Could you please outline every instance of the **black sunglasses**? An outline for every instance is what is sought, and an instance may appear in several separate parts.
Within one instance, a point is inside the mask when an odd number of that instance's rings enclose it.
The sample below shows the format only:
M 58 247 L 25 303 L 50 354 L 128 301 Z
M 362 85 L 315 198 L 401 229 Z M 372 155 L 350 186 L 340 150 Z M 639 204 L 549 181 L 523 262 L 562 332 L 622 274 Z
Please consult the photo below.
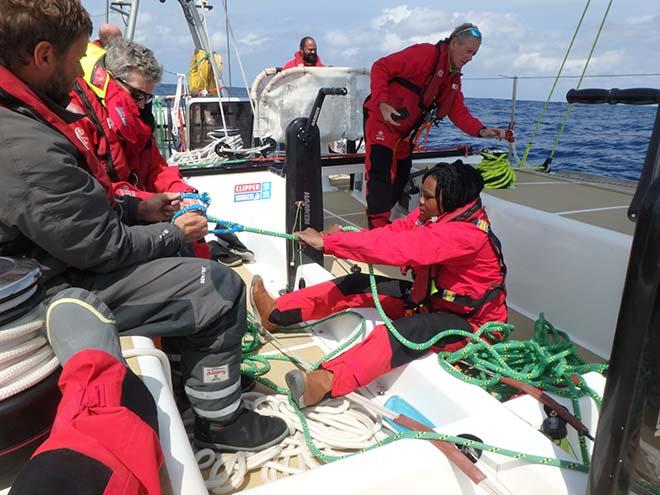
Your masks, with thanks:
M 124 85 L 129 89 L 131 96 L 136 102 L 140 102 L 144 101 L 145 105 L 151 103 L 155 96 L 152 94 L 139 89 L 132 86 L 125 80 L 116 76 L 115 79 Z

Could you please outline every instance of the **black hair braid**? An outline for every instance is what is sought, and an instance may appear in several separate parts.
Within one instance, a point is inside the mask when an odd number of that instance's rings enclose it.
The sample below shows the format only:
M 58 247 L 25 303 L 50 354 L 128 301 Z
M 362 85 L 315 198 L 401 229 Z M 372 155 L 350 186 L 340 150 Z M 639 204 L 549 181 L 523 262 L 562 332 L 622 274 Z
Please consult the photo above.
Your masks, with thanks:
M 442 212 L 451 212 L 477 199 L 484 186 L 482 175 L 476 169 L 469 165 L 465 165 L 460 159 L 452 163 L 448 163 L 442 162 L 437 164 L 432 168 L 427 171 L 423 178 L 423 180 L 430 176 L 436 179 L 436 183 L 435 198 Z

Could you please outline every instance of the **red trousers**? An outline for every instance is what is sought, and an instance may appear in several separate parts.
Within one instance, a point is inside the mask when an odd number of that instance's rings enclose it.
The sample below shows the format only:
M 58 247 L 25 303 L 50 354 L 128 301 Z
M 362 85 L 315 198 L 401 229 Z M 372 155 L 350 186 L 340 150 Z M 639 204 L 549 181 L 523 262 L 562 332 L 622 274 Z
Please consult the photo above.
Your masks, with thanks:
M 398 341 L 384 325 L 378 325 L 365 340 L 333 359 L 322 364 L 323 368 L 333 372 L 332 397 L 341 396 L 367 384 L 394 368 L 408 363 L 422 356 L 427 352 L 410 349 Z M 279 325 L 290 325 L 304 321 L 320 319 L 342 310 L 361 307 L 375 307 L 370 290 L 368 275 L 358 273 L 349 275 L 287 294 L 276 300 L 276 308 L 269 317 L 270 321 Z M 408 297 L 412 282 L 384 277 L 376 277 L 380 302 L 398 331 L 409 340 L 418 343 L 425 342 L 444 330 L 455 329 L 473 332 L 473 328 L 464 316 L 448 312 L 413 313 L 407 317 Z M 451 337 L 438 342 L 432 350 L 456 350 L 464 345 L 464 339 Z

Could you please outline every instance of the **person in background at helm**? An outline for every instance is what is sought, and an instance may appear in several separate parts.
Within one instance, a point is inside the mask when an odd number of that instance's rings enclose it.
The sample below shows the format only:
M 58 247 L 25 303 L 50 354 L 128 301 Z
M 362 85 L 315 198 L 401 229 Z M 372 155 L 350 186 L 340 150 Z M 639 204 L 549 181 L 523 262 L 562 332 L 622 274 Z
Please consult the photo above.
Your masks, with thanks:
M 458 127 L 467 134 L 486 138 L 514 138 L 504 129 L 487 127 L 470 113 L 464 102 L 461 86 L 461 70 L 477 54 L 482 42 L 482 34 L 474 24 L 466 23 L 456 27 L 448 38 L 434 45 L 429 43 L 416 44 L 377 60 L 371 68 L 371 93 L 364 102 L 364 120 L 366 155 L 365 159 L 367 214 L 370 228 L 383 226 L 389 222 L 392 207 L 397 203 L 408 179 L 412 163 L 411 152 L 417 130 L 426 122 L 436 121 L 446 116 Z
M 479 171 L 458 161 L 452 163 L 440 163 L 425 173 L 418 207 L 407 216 L 380 228 L 345 233 L 335 228 L 324 234 L 310 228 L 296 234 L 305 244 L 326 254 L 356 261 L 402 266 L 402 271 L 413 270 L 414 281 L 377 276 L 376 281 L 380 302 L 400 334 L 416 343 L 424 343 L 445 330 L 462 330 L 472 334 L 488 321 L 505 322 L 507 318 L 505 279 L 506 269 L 499 242 L 490 228 L 489 221 L 480 199 L 483 181 Z M 362 342 L 321 365 L 320 369 L 306 374 L 299 371 L 289 372 L 285 377 L 293 398 L 301 408 L 315 404 L 328 394 L 335 397 L 349 393 L 393 369 L 421 357 L 429 350 L 408 349 L 382 323 Z M 250 290 L 252 305 L 262 326 L 269 331 L 311 320 L 319 320 L 339 311 L 359 307 L 375 307 L 368 274 L 354 273 L 286 294 L 274 300 L 267 292 L 260 277 L 254 277 Z M 464 346 L 467 340 L 458 334 L 438 341 L 432 349 L 454 351 Z M 495 331 L 491 337 L 499 338 Z
M 294 58 L 286 63 L 283 67 L 283 70 L 301 66 L 308 67 L 325 67 L 317 53 L 317 45 L 315 39 L 309 36 L 306 36 L 300 40 L 299 50 L 294 53 Z
M 109 23 L 104 23 L 99 27 L 98 32 L 98 39 L 94 41 L 101 47 L 105 47 L 114 39 L 122 37 L 122 33 L 119 27 L 113 24 Z

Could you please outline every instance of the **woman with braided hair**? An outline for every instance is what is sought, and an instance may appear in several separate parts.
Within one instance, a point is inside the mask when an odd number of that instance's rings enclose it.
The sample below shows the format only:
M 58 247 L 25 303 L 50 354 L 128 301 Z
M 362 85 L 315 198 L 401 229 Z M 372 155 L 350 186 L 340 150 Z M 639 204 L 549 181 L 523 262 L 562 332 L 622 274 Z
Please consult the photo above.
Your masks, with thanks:
M 379 228 L 354 232 L 334 231 L 322 234 L 310 228 L 297 234 L 304 243 L 327 254 L 363 262 L 402 266 L 402 272 L 413 271 L 414 282 L 378 276 L 376 280 L 380 303 L 397 329 L 405 338 L 416 343 L 427 341 L 442 331 L 455 329 L 473 332 L 489 321 L 506 322 L 507 314 L 504 280 L 506 271 L 499 242 L 492 232 L 479 195 L 484 185 L 479 171 L 457 160 L 453 163 L 439 163 L 425 174 L 418 207 L 406 217 Z M 319 370 L 306 373 L 296 370 L 289 372 L 286 378 L 293 397 L 301 408 L 315 404 L 327 395 L 340 396 L 366 385 L 388 371 L 418 358 L 426 352 L 410 349 L 398 341 L 384 325 L 378 325 L 364 341 L 335 358 L 323 363 Z M 270 331 L 304 321 L 321 319 L 335 312 L 350 308 L 374 306 L 368 274 L 354 273 L 273 299 L 266 291 L 260 277 L 254 277 L 251 288 L 252 304 L 262 325 Z M 450 337 L 437 342 L 433 349 L 454 350 L 465 345 L 465 338 Z

